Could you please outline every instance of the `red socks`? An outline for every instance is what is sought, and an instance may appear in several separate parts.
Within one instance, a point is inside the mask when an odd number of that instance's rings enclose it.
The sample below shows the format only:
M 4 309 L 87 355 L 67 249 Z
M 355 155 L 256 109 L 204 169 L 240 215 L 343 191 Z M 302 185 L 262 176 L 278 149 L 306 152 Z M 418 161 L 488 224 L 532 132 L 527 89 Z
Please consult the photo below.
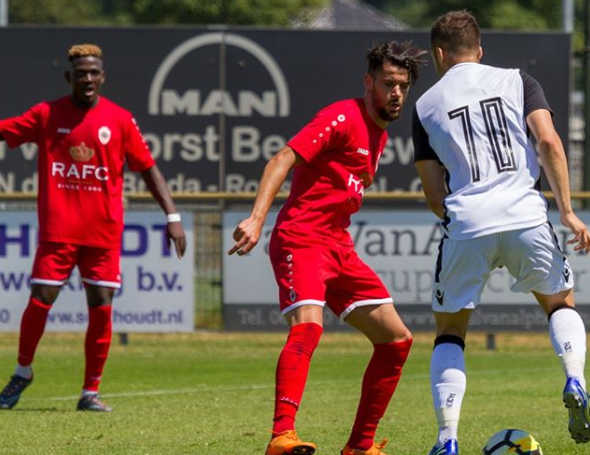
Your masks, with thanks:
M 412 339 L 404 341 L 392 343 L 375 344 L 373 355 L 366 369 L 363 380 L 361 396 L 353 429 L 347 445 L 354 449 L 366 450 L 372 447 L 377 426 L 385 412 L 400 379 L 403 366 L 408 356 L 412 343 Z
M 319 342 L 323 329 L 320 325 L 313 323 L 303 323 L 295 325 L 291 328 L 285 345 L 280 355 L 277 366 L 276 373 L 275 406 L 274 416 L 273 437 L 282 432 L 294 429 L 295 416 L 301 400 L 308 374 L 311 357 Z
M 19 365 L 26 366 L 31 365 L 39 342 L 44 332 L 45 327 L 48 315 L 51 305 L 47 305 L 31 297 L 21 319 L 18 353 L 18 357 L 17 361 Z
M 112 325 L 111 318 L 112 308 L 109 304 L 102 306 L 88 309 L 89 320 L 85 343 L 86 365 L 84 384 L 83 389 L 90 391 L 97 391 L 110 346 L 112 334 Z M 46 305 L 31 297 L 21 319 L 18 354 L 18 365 L 25 366 L 32 364 L 36 349 L 43 334 L 51 305 Z
M 83 389 L 87 391 L 97 391 L 100 383 L 104 366 L 107 358 L 112 336 L 112 322 L 111 318 L 112 310 L 112 305 L 103 305 L 98 307 L 90 307 L 88 310 L 89 319 L 85 342 L 85 350 L 86 362 L 85 375 Z

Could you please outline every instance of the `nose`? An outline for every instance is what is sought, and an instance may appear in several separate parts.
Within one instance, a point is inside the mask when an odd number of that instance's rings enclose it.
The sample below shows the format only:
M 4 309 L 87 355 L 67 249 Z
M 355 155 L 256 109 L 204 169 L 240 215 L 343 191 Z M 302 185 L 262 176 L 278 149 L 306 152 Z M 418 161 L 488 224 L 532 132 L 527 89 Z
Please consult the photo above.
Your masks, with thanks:
M 393 87 L 391 91 L 391 95 L 395 97 L 400 97 L 402 94 L 401 86 L 397 85 Z

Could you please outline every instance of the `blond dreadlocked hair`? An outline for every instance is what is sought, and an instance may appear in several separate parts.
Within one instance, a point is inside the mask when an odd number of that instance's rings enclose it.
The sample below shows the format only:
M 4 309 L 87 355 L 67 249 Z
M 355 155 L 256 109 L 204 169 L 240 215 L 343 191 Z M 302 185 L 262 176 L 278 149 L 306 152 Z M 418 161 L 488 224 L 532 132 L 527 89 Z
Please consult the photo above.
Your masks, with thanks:
M 69 50 L 68 53 L 68 60 L 71 61 L 78 58 L 87 57 L 95 57 L 101 59 L 102 57 L 102 51 L 100 47 L 94 44 L 81 44 L 77 45 L 73 45 Z

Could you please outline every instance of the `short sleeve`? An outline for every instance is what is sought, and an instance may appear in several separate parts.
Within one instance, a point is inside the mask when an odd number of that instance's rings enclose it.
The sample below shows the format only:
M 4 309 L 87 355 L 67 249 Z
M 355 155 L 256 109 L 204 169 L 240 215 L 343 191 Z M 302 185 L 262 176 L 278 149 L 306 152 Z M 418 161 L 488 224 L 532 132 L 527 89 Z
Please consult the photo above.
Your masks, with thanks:
M 416 109 L 414 107 L 412 123 L 412 136 L 414 148 L 414 162 L 422 160 L 435 160 L 440 161 L 436 153 L 429 143 L 429 137 L 420 120 Z
M 126 158 L 128 166 L 131 171 L 141 172 L 151 168 L 155 163 L 148 146 L 143 137 L 140 131 L 136 121 L 133 117 L 129 116 L 126 126 Z
M 520 70 L 520 75 L 523 81 L 524 103 L 524 118 L 534 111 L 540 109 L 548 110 L 553 116 L 553 113 L 547 101 L 543 90 L 538 81 L 524 71 Z
M 10 148 L 15 148 L 24 143 L 38 143 L 43 122 L 44 114 L 46 115 L 48 108 L 47 103 L 43 102 L 34 106 L 21 115 L 2 120 L 0 120 L 0 132 Z
M 348 130 L 352 122 L 352 113 L 346 109 L 345 104 L 341 102 L 330 105 L 319 111 L 311 121 L 304 127 L 289 141 L 287 145 L 297 152 L 306 162 L 310 162 L 321 153 L 341 146 L 346 144 L 348 135 Z

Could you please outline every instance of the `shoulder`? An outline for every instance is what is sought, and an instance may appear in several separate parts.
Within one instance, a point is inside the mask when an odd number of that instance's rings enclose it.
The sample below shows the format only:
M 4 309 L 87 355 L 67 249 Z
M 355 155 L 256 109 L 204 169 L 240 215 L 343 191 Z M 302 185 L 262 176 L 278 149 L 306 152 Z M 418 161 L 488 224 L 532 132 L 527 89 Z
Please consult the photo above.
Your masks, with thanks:
M 118 115 L 133 117 L 130 111 L 118 104 L 103 96 L 101 96 L 100 101 L 100 107 L 103 109 L 107 109 Z
M 132 113 L 130 111 L 116 103 L 115 103 L 107 98 L 101 96 L 99 104 L 99 107 L 102 112 L 106 113 L 110 116 L 119 120 L 127 122 L 128 121 L 134 122 L 134 118 Z
M 325 106 L 318 111 L 317 115 L 330 115 L 336 113 L 349 114 L 359 110 L 355 99 L 348 99 L 344 100 L 340 100 Z
M 319 110 L 309 124 L 319 126 L 324 125 L 327 132 L 333 127 L 340 126 L 349 124 L 362 117 L 362 112 L 357 99 L 348 99 L 346 100 L 338 101 L 328 105 Z

